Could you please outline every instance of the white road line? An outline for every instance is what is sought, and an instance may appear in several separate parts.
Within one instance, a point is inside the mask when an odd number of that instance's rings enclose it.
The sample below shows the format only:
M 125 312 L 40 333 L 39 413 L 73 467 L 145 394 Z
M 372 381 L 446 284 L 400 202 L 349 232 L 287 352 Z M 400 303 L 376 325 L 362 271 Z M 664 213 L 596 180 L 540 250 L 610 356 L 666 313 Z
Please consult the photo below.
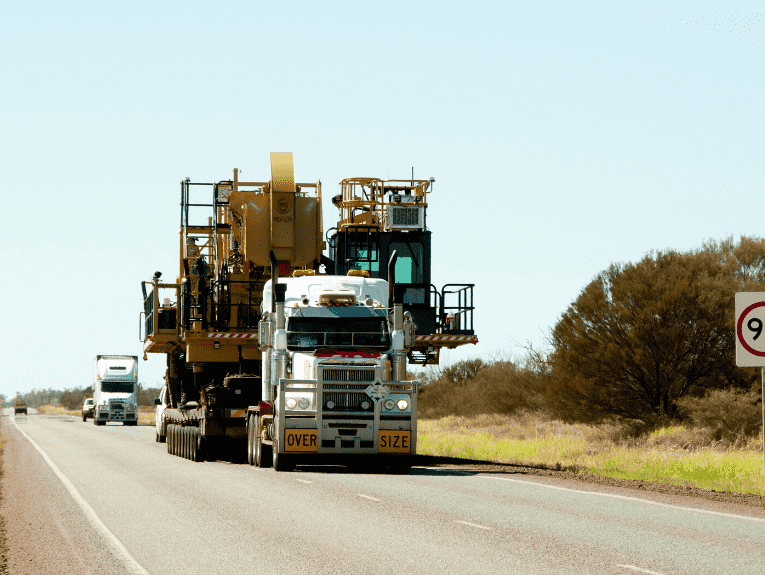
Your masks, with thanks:
M 665 574 L 658 572 L 649 570 L 634 566 L 630 565 L 617 564 L 618 567 L 621 567 L 634 570 L 643 573 L 651 575 L 665 575 Z
M 296 481 L 307 484 L 309 484 L 313 483 L 312 481 L 301 479 L 296 479 Z
M 473 523 L 459 520 L 455 520 L 454 522 L 460 523 L 465 525 L 482 529 L 487 530 L 492 530 L 492 528 Z
M 379 502 L 382 500 L 366 495 L 362 494 L 358 494 L 358 496 L 375 502 Z
M 765 523 L 765 519 L 761 518 L 702 509 L 681 506 L 662 503 L 636 497 L 606 493 L 595 491 L 589 491 L 579 490 L 530 481 L 485 475 L 479 475 L 475 477 L 520 483 L 527 485 L 533 485 L 546 488 L 588 495 L 593 495 L 638 502 L 671 509 L 686 511 L 750 521 L 761 523 Z
M 68 479 L 58 468 L 41 448 L 14 422 L 14 424 L 19 431 L 34 447 L 39 452 L 55 474 L 60 479 L 64 486 L 82 510 L 86 517 L 93 527 L 103 538 L 114 554 L 123 564 L 128 572 L 137 575 L 149 575 L 147 571 L 134 559 L 113 533 L 109 530 Z

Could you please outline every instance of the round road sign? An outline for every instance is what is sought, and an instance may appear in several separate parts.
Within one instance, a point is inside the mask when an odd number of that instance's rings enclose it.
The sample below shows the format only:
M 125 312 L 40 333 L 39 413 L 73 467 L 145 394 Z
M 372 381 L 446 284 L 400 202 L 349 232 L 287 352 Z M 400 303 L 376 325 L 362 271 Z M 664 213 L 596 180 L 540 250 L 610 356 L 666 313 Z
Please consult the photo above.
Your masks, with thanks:
M 744 292 L 736 294 L 736 362 L 738 366 L 765 366 L 765 293 Z

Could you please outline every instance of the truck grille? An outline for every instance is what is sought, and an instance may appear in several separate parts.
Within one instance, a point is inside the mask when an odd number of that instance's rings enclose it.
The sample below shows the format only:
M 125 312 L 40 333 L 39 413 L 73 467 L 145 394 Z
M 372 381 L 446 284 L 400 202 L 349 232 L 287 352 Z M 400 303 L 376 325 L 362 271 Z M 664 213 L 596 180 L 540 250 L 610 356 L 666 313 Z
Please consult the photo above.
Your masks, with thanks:
M 322 370 L 323 380 L 327 382 L 372 382 L 375 378 L 375 373 L 374 369 L 325 368 Z
M 376 380 L 376 364 L 361 365 L 357 364 L 347 365 L 339 365 L 335 364 L 331 366 L 324 366 L 319 371 L 323 393 L 323 411 L 328 418 L 333 414 L 348 412 L 374 412 L 374 404 L 366 393 L 366 388 Z M 363 402 L 367 402 L 367 409 L 362 408 Z M 329 402 L 334 403 L 333 407 L 328 407 Z

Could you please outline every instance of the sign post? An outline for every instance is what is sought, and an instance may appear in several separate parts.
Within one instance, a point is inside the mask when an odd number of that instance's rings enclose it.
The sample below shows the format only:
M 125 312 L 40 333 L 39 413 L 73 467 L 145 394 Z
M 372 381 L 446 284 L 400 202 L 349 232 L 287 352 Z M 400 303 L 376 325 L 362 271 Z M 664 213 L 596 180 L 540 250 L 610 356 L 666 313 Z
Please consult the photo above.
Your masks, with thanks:
M 765 292 L 740 292 L 735 295 L 736 336 L 736 365 L 740 367 L 761 367 L 763 426 L 763 471 L 765 475 Z

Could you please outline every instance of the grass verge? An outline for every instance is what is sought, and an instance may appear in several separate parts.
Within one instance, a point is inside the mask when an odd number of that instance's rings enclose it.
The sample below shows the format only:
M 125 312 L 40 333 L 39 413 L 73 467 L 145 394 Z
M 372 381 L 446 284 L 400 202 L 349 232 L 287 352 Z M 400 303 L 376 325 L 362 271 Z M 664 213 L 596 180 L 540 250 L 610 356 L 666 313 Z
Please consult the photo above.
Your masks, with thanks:
M 61 406 L 44 405 L 38 408 L 37 407 L 38 413 L 49 415 L 68 415 L 76 417 L 81 417 L 81 410 L 69 410 Z M 138 406 L 138 425 L 155 425 L 155 408 L 152 406 Z
M 640 439 L 621 439 L 621 429 L 614 425 L 588 426 L 579 424 L 571 425 L 545 419 L 532 413 L 516 416 L 485 415 L 469 418 L 452 416 L 436 420 L 421 420 L 418 424 L 417 452 L 421 454 L 493 461 L 564 470 L 623 479 L 636 479 L 711 490 L 764 495 L 762 439 L 756 438 L 740 444 L 724 445 L 718 442 L 699 443 L 700 434 L 682 427 L 666 428 Z

